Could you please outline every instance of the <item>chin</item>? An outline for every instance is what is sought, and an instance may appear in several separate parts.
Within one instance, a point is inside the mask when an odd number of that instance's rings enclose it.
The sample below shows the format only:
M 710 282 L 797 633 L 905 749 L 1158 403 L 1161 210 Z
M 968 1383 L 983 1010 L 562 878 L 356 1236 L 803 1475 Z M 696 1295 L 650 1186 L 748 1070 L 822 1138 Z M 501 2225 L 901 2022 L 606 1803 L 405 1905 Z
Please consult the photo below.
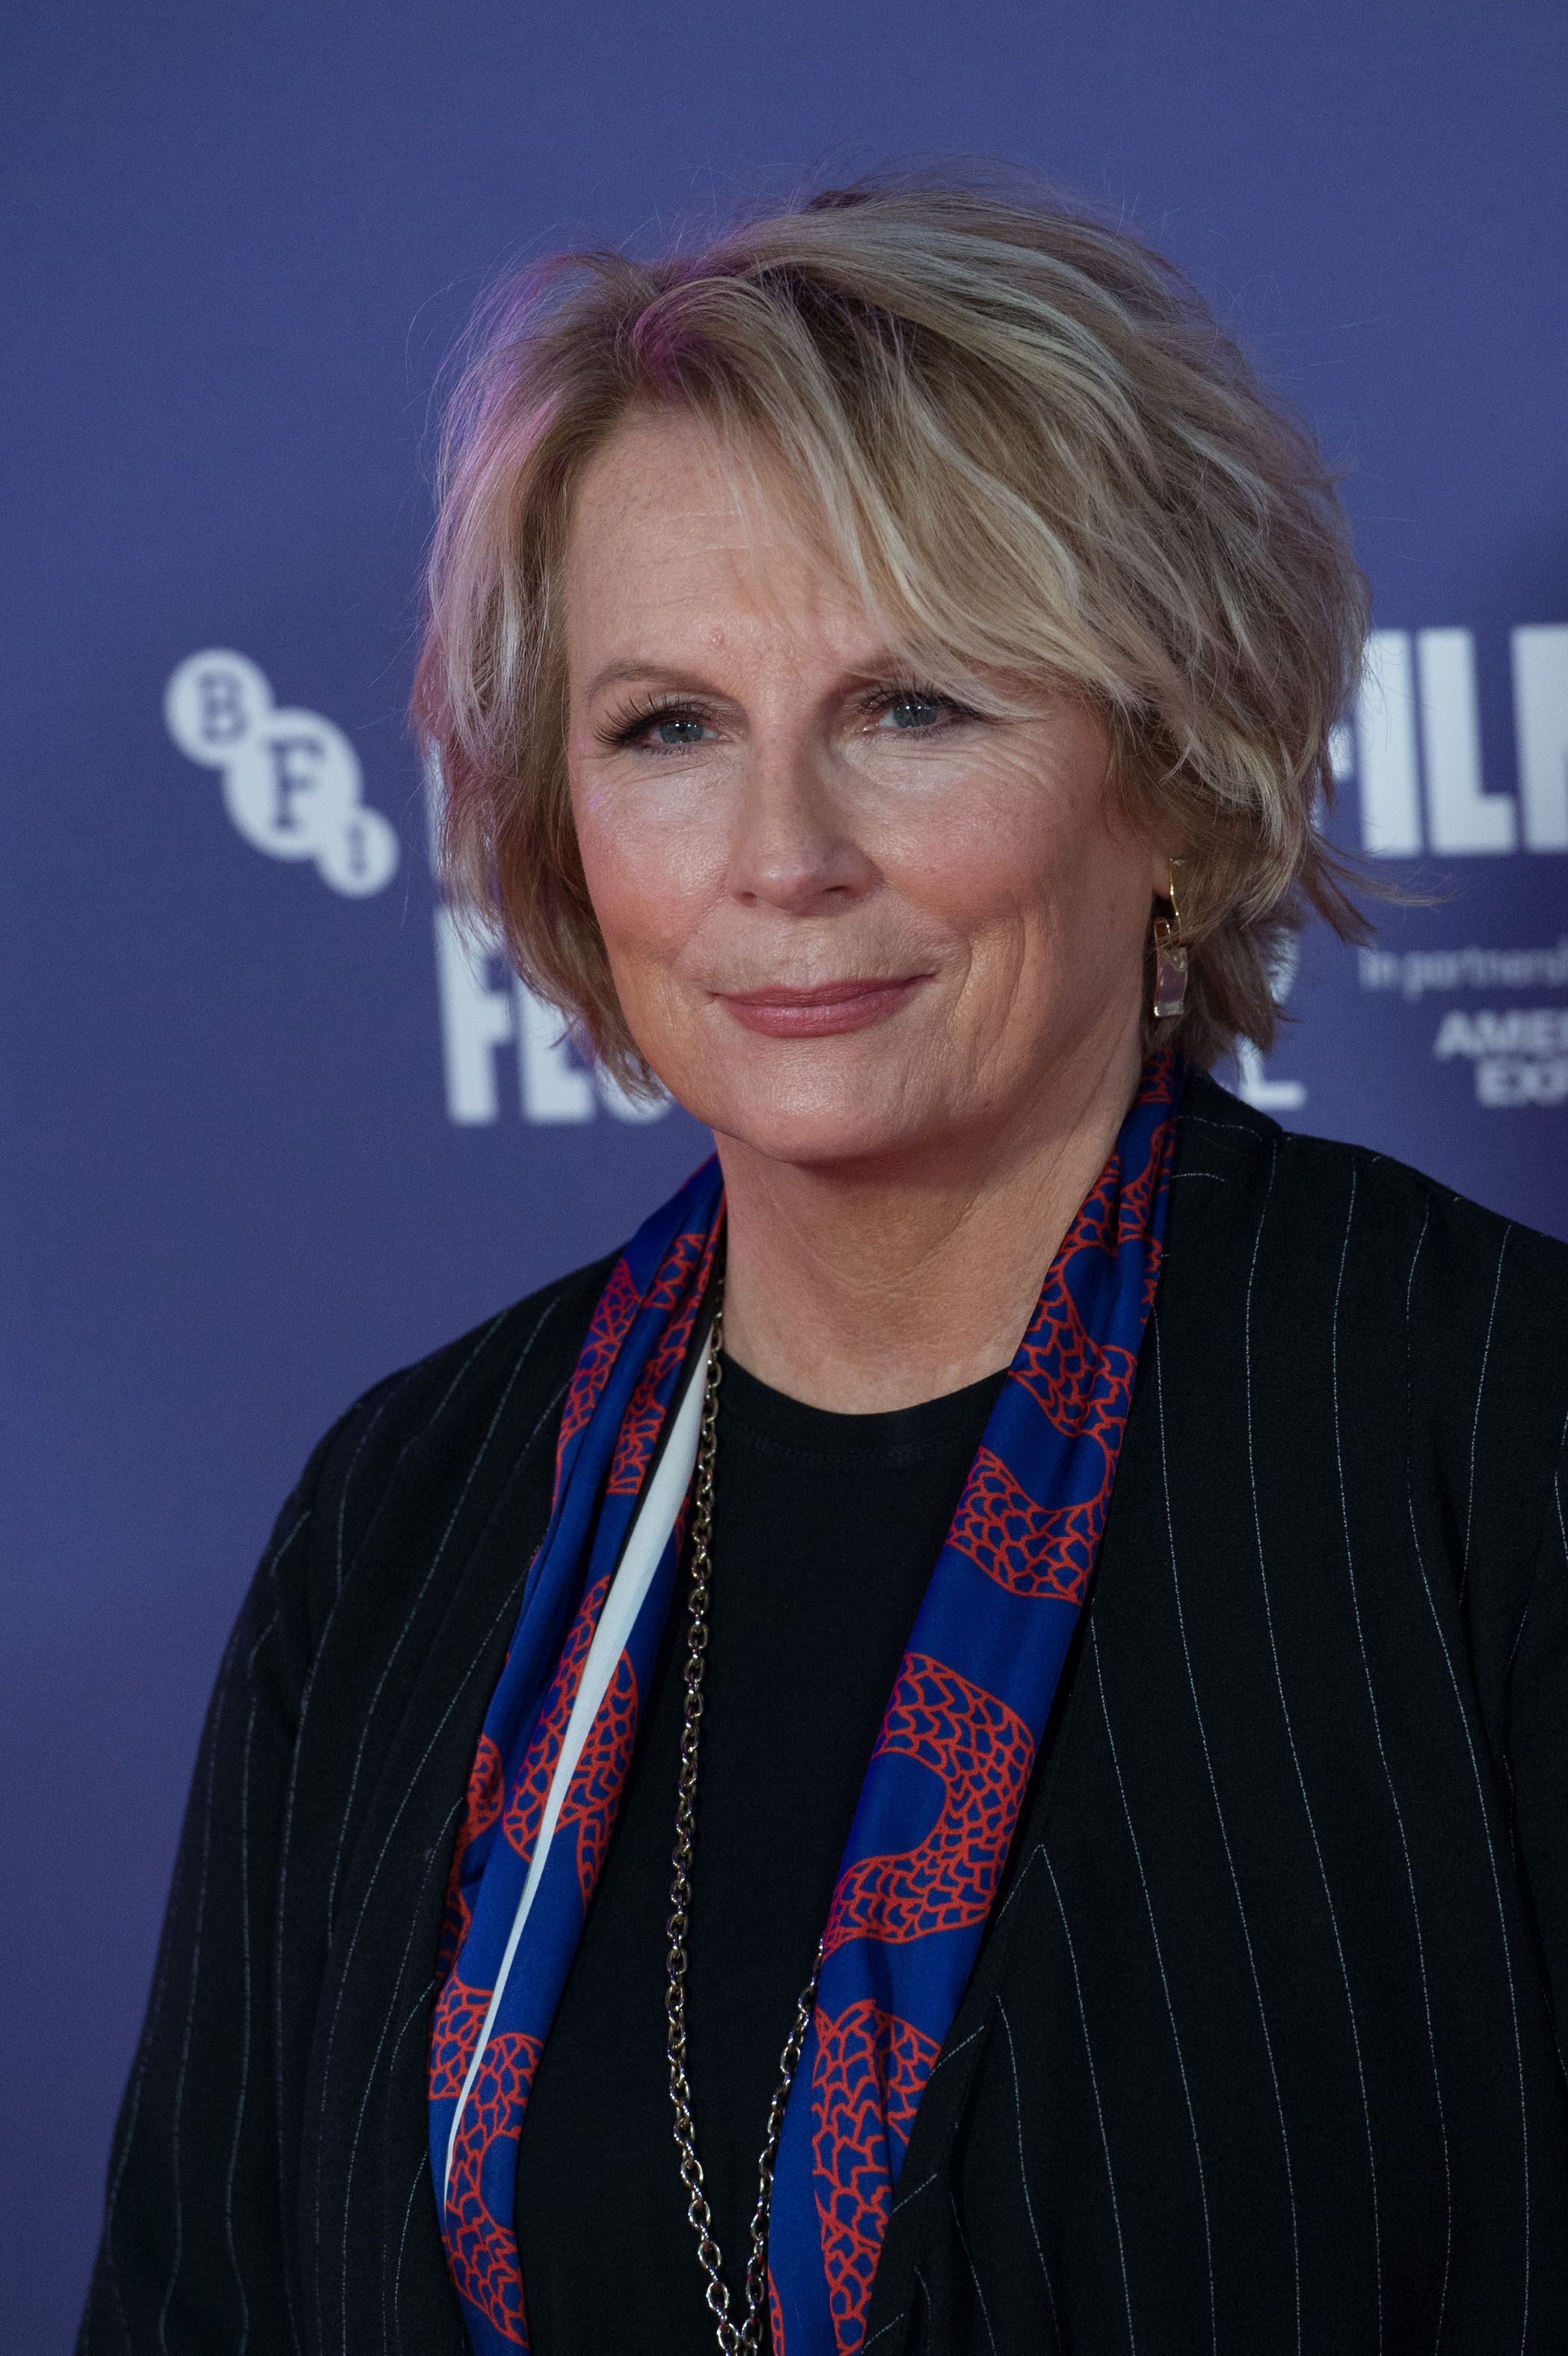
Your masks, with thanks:
M 765 1158 L 799 1167 L 879 1162 L 920 1146 L 933 1124 L 912 1111 L 906 1088 L 870 1089 L 842 1085 L 821 1088 L 782 1087 L 775 1083 L 719 1091 L 709 1085 L 696 1091 L 702 1102 L 682 1098 L 717 1133 Z

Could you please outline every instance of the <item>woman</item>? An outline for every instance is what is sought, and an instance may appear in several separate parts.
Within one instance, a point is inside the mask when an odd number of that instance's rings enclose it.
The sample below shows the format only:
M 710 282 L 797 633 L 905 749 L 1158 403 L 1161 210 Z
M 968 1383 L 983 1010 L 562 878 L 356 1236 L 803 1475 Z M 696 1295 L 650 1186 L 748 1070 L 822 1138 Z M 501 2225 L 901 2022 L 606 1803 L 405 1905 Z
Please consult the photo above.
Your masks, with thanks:
M 667 1087 L 715 1131 L 718 1154 L 616 1257 L 566 1278 L 363 1399 L 315 1451 L 243 1612 L 211 1707 L 152 2006 L 116 2144 L 87 2350 L 618 2351 L 1543 2351 L 1568 2345 L 1568 2126 L 1554 2019 L 1568 1991 L 1568 1548 L 1563 1506 L 1568 1255 L 1376 1155 L 1284 1134 L 1203 1076 L 1239 1036 L 1268 1043 L 1270 955 L 1307 907 L 1354 929 L 1316 817 L 1364 624 L 1362 593 L 1322 466 L 1181 282 L 1130 239 L 1022 199 L 912 185 L 851 190 L 651 266 L 599 254 L 542 272 L 492 313 L 454 413 L 416 714 L 446 778 L 450 865 L 611 1072 Z

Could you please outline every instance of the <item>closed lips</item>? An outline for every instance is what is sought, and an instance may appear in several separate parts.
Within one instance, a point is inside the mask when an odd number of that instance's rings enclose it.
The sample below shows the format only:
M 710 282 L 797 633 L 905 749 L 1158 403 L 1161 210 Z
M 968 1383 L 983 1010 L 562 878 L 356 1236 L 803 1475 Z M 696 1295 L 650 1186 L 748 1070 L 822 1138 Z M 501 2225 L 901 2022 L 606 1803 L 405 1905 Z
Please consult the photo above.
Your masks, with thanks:
M 723 1003 L 744 1027 L 772 1036 L 818 1036 L 861 1028 L 888 1016 L 905 1001 L 927 977 L 917 975 L 898 977 L 844 978 L 803 990 L 778 986 L 720 995 Z

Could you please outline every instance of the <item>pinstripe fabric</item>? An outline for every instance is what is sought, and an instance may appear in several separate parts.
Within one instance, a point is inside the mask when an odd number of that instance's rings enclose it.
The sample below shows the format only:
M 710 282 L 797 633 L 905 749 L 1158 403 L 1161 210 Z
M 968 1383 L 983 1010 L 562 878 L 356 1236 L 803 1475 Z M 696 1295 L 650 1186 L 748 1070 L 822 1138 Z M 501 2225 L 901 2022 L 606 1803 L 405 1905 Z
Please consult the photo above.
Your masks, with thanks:
M 1296 1139 L 1197 1081 L 1181 1127 L 1163 1281 L 1146 1344 L 1093 1600 L 990 1936 L 917 2115 L 863 2342 L 882 2356 L 1318 2351 L 1475 2356 L 1568 2348 L 1568 2125 L 1558 2031 L 1568 1987 L 1568 1254 L 1373 1156 Z M 81 2340 L 87 2353 L 464 2356 L 424 2165 L 422 2068 L 441 1901 L 466 1768 L 548 1502 L 555 1418 L 602 1271 L 586 1270 L 371 1394 L 317 1450 L 236 1627 L 209 1713 L 144 2034 L 111 2162 L 109 2216 Z
M 1568 1997 L 1568 1543 L 1556 1518 L 1568 1362 L 1568 1256 L 1372 1156 L 1296 1140 L 1209 1095 L 1191 1108 L 1161 1293 L 1142 1367 L 1081 1662 L 1000 1921 L 957 2027 L 983 2031 L 965 2074 L 939 2081 L 911 2140 L 910 2176 L 948 2190 L 886 2254 L 870 2319 L 880 2351 L 1547 2351 L 1568 2346 L 1564 2093 L 1552 2017 Z

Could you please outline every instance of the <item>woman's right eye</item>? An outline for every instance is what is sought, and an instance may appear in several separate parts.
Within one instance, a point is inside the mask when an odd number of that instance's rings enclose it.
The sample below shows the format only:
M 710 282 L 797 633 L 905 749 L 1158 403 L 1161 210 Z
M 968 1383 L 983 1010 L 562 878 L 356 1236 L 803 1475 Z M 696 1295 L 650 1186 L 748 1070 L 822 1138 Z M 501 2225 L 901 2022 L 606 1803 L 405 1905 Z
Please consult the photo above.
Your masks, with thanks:
M 645 705 L 608 722 L 601 732 L 601 740 L 609 749 L 676 753 L 698 747 L 712 732 L 707 715 L 690 707 Z

